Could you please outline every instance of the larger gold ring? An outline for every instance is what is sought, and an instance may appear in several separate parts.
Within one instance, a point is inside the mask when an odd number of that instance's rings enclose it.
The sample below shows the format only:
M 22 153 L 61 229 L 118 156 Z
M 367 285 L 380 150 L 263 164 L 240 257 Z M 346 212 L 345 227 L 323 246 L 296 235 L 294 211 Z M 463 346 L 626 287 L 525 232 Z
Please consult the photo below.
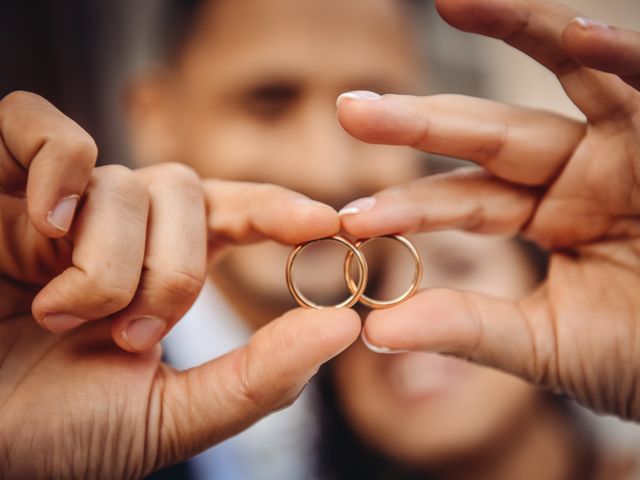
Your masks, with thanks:
M 337 242 L 347 247 L 349 250 L 347 255 L 350 260 L 350 265 L 354 255 L 358 263 L 360 276 L 358 284 L 349 275 L 348 280 L 348 285 L 351 295 L 342 302 L 333 306 L 336 308 L 349 308 L 356 304 L 361 297 L 366 287 L 368 276 L 368 268 L 365 257 L 361 251 L 350 242 L 344 238 L 339 236 L 332 236 L 307 242 L 297 246 L 289 255 L 286 267 L 286 279 L 287 285 L 292 295 L 299 305 L 309 308 L 319 309 L 326 308 L 311 301 L 305 297 L 294 282 L 293 265 L 297 256 L 303 249 L 316 242 L 329 240 Z
M 375 300 L 362 293 L 359 299 L 360 303 L 372 309 L 380 309 L 389 308 L 403 302 L 413 294 L 419 287 L 422 279 L 423 269 L 421 258 L 419 253 L 413 244 L 405 237 L 401 235 L 386 235 L 384 236 L 371 238 L 357 241 L 354 246 L 361 252 L 362 247 L 371 241 L 380 238 L 387 238 L 398 241 L 408 249 L 414 260 L 415 264 L 415 273 L 411 284 L 405 292 L 394 298 L 389 300 Z M 344 275 L 349 289 L 352 293 L 357 290 L 357 286 L 350 274 L 353 257 L 352 251 L 349 251 L 345 260 L 344 269 Z

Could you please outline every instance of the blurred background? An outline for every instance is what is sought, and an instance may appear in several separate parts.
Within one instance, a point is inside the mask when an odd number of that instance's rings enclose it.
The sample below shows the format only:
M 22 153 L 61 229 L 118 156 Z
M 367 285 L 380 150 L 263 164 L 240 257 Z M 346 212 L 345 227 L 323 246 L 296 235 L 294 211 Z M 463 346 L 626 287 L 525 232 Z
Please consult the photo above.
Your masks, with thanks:
M 95 138 L 100 149 L 100 163 L 133 164 L 124 116 L 125 93 L 137 73 L 150 68 L 157 62 L 164 43 L 174 33 L 162 28 L 163 0 L 1 0 L 0 8 L 0 97 L 16 89 L 35 92 L 45 97 L 82 126 Z M 522 54 L 498 41 L 455 31 L 438 17 L 432 2 L 417 2 L 414 19 L 419 25 L 419 48 L 428 63 L 425 90 L 430 93 L 456 93 L 479 96 L 499 101 L 550 109 L 580 118 L 580 114 L 563 93 L 554 76 Z M 468 259 L 461 259 L 450 253 L 471 252 L 474 259 L 491 259 L 490 267 L 502 274 L 519 258 L 519 251 L 506 244 L 501 246 L 506 264 L 501 269 L 496 245 L 463 238 L 435 236 L 430 239 L 425 251 L 433 253 L 427 260 L 432 278 L 439 261 L 443 263 L 442 271 L 469 272 Z M 640 452 L 640 427 L 611 418 L 598 416 L 572 405 L 571 410 L 595 430 L 598 447 L 625 458 L 637 459 Z M 344 392 L 354 388 L 364 391 L 375 383 L 358 385 L 353 379 L 369 367 L 378 374 L 393 368 L 398 378 L 424 366 L 412 356 L 391 366 L 380 364 L 381 357 L 366 357 L 364 350 L 351 352 L 331 374 L 338 388 L 342 378 L 346 378 Z M 640 0 L 566 0 L 565 2 L 589 16 L 613 25 L 638 29 L 640 25 Z M 431 416 L 444 418 L 450 431 L 455 419 L 464 424 L 464 411 L 477 406 L 481 392 L 500 410 L 500 403 L 491 396 L 503 397 L 512 384 L 480 373 L 478 382 L 486 390 L 467 390 L 475 395 L 456 412 L 432 411 Z M 444 384 L 457 375 L 468 385 L 474 384 L 466 375 L 442 360 L 432 358 L 427 361 L 431 379 Z M 271 428 L 256 437 L 267 447 L 261 450 L 265 464 L 273 460 L 272 453 L 278 444 Z M 260 464 L 250 477 L 219 476 L 215 478 L 285 478 L 264 476 L 270 470 Z M 363 408 L 356 401 L 352 404 L 356 426 L 359 411 L 364 411 L 377 394 L 363 399 Z M 403 379 L 408 390 L 424 388 L 413 377 Z M 486 409 L 472 412 L 477 417 L 487 418 L 494 405 L 488 405 Z M 427 450 L 437 452 L 443 441 L 442 432 L 435 432 L 436 446 Z M 393 428 L 382 421 L 381 437 L 389 434 Z M 378 418 L 371 412 L 371 418 L 386 420 L 388 410 L 382 410 Z M 640 478 L 638 473 L 623 477 L 605 475 L 601 478 Z M 382 478 L 419 478 L 390 474 Z M 499 293 L 502 284 L 494 282 L 494 286 Z M 176 472 L 165 478 L 180 478 Z M 211 344 L 202 347 L 210 354 Z M 372 478 L 353 475 L 344 478 Z M 338 417 L 345 412 L 329 412 Z M 278 269 L 283 262 L 276 257 Z M 492 280 L 481 284 L 485 289 Z M 331 122 L 334 114 L 331 102 Z
M 16 89 L 28 90 L 41 94 L 78 122 L 95 137 L 101 150 L 100 161 L 104 163 L 127 162 L 127 152 L 122 117 L 122 101 L 123 83 L 129 74 L 154 58 L 158 32 L 154 32 L 154 18 L 160 12 L 162 0 L 6 0 L 0 2 L 0 44 L 4 46 L 0 53 L 0 97 Z M 434 8 L 422 9 L 420 21 L 425 25 L 424 47 L 432 67 L 429 74 L 429 91 L 477 95 L 492 99 L 525 105 L 549 108 L 577 116 L 581 115 L 558 86 L 554 76 L 519 52 L 497 41 L 455 31 L 437 16 Z M 592 17 L 620 27 L 637 28 L 640 24 L 640 2 L 636 0 L 568 0 L 564 2 Z

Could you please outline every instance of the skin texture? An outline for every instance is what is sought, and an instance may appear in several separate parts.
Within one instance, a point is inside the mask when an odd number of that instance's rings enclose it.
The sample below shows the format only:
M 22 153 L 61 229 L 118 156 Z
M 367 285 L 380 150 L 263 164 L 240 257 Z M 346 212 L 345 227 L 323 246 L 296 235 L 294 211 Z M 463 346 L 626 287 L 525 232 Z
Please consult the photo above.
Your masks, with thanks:
M 376 205 L 362 213 L 343 216 L 343 227 L 354 236 L 366 236 L 398 231 L 426 231 L 445 228 L 459 228 L 481 233 L 524 234 L 552 251 L 548 278 L 538 291 L 519 301 L 506 301 L 489 296 L 442 289 L 426 290 L 394 310 L 373 312 L 364 329 L 371 343 L 392 348 L 446 352 L 516 374 L 525 379 L 570 396 L 592 409 L 614 413 L 626 418 L 640 420 L 640 220 L 640 92 L 636 91 L 640 46 L 637 34 L 574 21 L 578 13 L 554 1 L 442 0 L 436 3 L 442 16 L 455 27 L 505 40 L 554 72 L 568 95 L 587 117 L 583 123 L 553 114 L 459 96 L 412 97 L 387 95 L 375 101 L 344 98 L 339 107 L 340 123 L 353 135 L 367 142 L 410 145 L 419 149 L 466 158 L 485 168 L 430 177 L 376 194 Z M 605 73 L 589 66 L 614 72 Z
M 361 327 L 357 315 L 349 310 L 291 311 L 256 332 L 247 345 L 196 369 L 178 373 L 160 362 L 160 347 L 152 347 L 163 331 L 147 343 L 135 344 L 140 337 L 126 327 L 144 315 L 162 319 L 167 330 L 191 305 L 205 279 L 207 251 L 213 256 L 223 248 L 220 242 L 207 243 L 207 235 L 239 244 L 267 238 L 290 244 L 338 232 L 339 218 L 335 210 L 280 187 L 235 182 L 201 181 L 193 171 L 180 164 L 165 164 L 134 171 L 114 166 L 93 169 L 97 151 L 90 137 L 43 98 L 17 91 L 0 101 L 0 213 L 0 288 L 3 293 L 0 314 L 0 478 L 138 478 L 165 464 L 178 462 L 237 432 L 268 413 L 292 402 L 320 365 L 355 341 Z M 58 224 L 70 225 L 66 232 L 47 221 L 58 200 L 71 195 L 83 197 L 73 216 Z M 51 315 L 65 313 L 83 321 L 82 325 L 51 321 Z M 241 198 L 253 198 L 256 206 L 246 208 Z
M 223 1 L 205 2 L 181 58 L 163 72 L 147 72 L 131 85 L 128 101 L 129 118 L 137 162 L 176 161 L 187 164 L 205 178 L 266 182 L 281 185 L 337 208 L 354 199 L 418 177 L 423 173 L 421 159 L 413 150 L 365 144 L 349 136 L 336 121 L 335 99 L 341 92 L 357 88 L 379 89 L 385 92 L 418 92 L 423 82 L 417 73 L 421 70 L 410 33 L 412 29 L 398 3 L 387 0 L 333 0 L 302 2 L 295 0 L 253 0 L 248 12 L 245 2 Z M 295 305 L 281 277 L 289 249 L 270 241 L 231 251 L 211 271 L 217 284 L 254 329 Z M 310 298 L 331 293 L 343 299 L 347 292 L 342 279 L 323 267 L 331 256 L 327 250 L 318 249 L 317 261 L 299 262 L 298 279 L 311 278 L 305 291 Z
M 247 346 L 195 369 L 178 373 L 160 361 L 160 349 L 151 347 L 187 310 L 200 290 L 209 260 L 210 269 L 231 277 L 232 268 L 215 268 L 216 259 L 231 266 L 234 246 L 270 240 L 286 253 L 296 243 L 337 233 L 341 224 L 335 209 L 276 185 L 245 183 L 249 179 L 275 183 L 287 173 L 287 185 L 335 207 L 355 197 L 416 177 L 419 164 L 413 151 L 369 146 L 351 138 L 336 124 L 334 99 L 342 91 L 360 86 L 391 91 L 415 91 L 407 32 L 398 26 L 401 11 L 386 0 L 320 3 L 309 12 L 300 1 L 254 1 L 251 16 L 241 2 L 206 2 L 180 63 L 143 79 L 129 91 L 133 147 L 143 168 L 134 171 L 119 167 L 93 168 L 97 152 L 91 137 L 42 98 L 15 92 L 0 103 L 0 292 L 0 478 L 137 478 L 164 465 L 179 462 L 240 431 L 263 416 L 292 402 L 319 367 L 357 339 L 361 323 L 354 311 L 284 311 L 291 303 L 259 304 L 259 328 Z M 281 256 L 265 257 L 259 252 L 248 265 L 271 258 L 271 268 L 258 286 L 284 285 Z M 165 327 L 141 343 L 139 330 L 123 335 L 131 321 L 145 317 L 145 322 Z M 78 209 L 66 208 L 67 216 L 49 215 L 58 203 L 67 197 L 67 207 L 79 197 Z M 226 283 L 248 304 L 243 281 Z M 169 161 L 181 160 L 204 175 L 221 179 L 201 181 L 190 167 Z M 321 41 L 327 27 L 335 30 L 330 41 Z M 297 175 L 301 159 L 306 161 L 307 175 Z M 276 298 L 291 300 L 286 291 L 277 291 Z M 47 222 L 52 217 L 63 230 Z M 385 162 L 391 153 L 396 165 Z M 376 169 L 363 169 L 375 160 Z
M 94 170 L 96 147 L 84 132 L 40 98 L 20 92 L 3 99 L 0 108 L 1 261 L 0 386 L 0 477 L 138 477 L 160 466 L 183 459 L 240 430 L 262 416 L 292 401 L 320 364 L 339 353 L 358 336 L 358 317 L 349 311 L 292 311 L 257 332 L 247 346 L 195 369 L 179 373 L 160 363 L 157 347 L 137 356 L 124 350 L 142 350 L 121 334 L 132 319 L 167 311 L 167 328 L 196 296 L 204 268 L 196 262 L 195 272 L 184 250 L 162 254 L 163 229 L 171 223 L 177 230 L 197 232 L 188 254 L 204 257 L 208 247 L 216 254 L 220 237 L 242 243 L 266 237 L 289 244 L 337 232 L 341 226 L 335 212 L 325 206 L 298 202 L 299 195 L 275 187 L 219 182 L 202 184 L 189 168 L 169 164 L 139 171 L 111 167 Z M 515 232 L 521 229 L 554 250 L 551 273 L 545 289 L 528 300 L 514 303 L 438 290 L 422 294 L 396 310 L 377 313 L 368 321 L 367 334 L 372 341 L 411 348 L 448 351 L 505 369 L 573 395 L 589 405 L 633 417 L 637 414 L 637 299 L 637 245 L 634 241 L 637 211 L 637 178 L 629 174 L 637 164 L 636 92 L 616 77 L 578 68 L 563 70 L 570 62 L 554 54 L 565 51 L 560 40 L 573 14 L 550 2 L 449 1 L 438 3 L 445 17 L 459 27 L 507 38 L 523 50 L 545 42 L 541 52 L 533 52 L 548 66 L 562 66 L 564 86 L 591 120 L 588 126 L 545 116 L 534 121 L 537 137 L 557 139 L 557 129 L 566 132 L 567 142 L 516 143 L 517 162 L 500 158 L 501 147 L 488 154 L 467 136 L 447 145 L 469 144 L 473 154 L 464 154 L 488 167 L 498 178 L 472 174 L 436 178 L 427 192 L 456 194 L 455 185 L 476 186 L 476 194 L 443 208 L 460 208 L 437 217 L 434 202 L 425 203 L 423 183 L 412 206 L 426 205 L 440 222 L 480 230 Z M 342 102 L 339 117 L 347 129 L 365 140 L 415 144 L 429 139 L 420 120 L 399 116 L 392 122 L 366 122 L 388 118 L 389 112 L 367 112 L 356 100 Z M 54 225 L 47 220 L 59 201 L 74 195 L 82 196 L 74 218 Z M 55 322 L 46 315 L 71 314 L 83 324 L 58 335 L 40 329 L 35 322 L 51 327 Z M 192 204 L 192 214 L 175 217 L 155 192 L 175 190 L 175 201 Z M 509 146 L 509 136 L 492 143 L 489 119 L 495 119 L 499 133 L 501 114 L 482 117 L 489 134 L 487 145 Z M 356 216 L 343 219 L 343 226 L 351 231 L 382 228 L 370 217 L 371 227 L 358 226 Z M 402 104 L 393 115 L 421 101 L 388 97 L 375 105 Z M 543 145 L 551 152 L 538 167 L 526 150 Z M 541 209 L 545 200 L 569 198 L 572 192 L 579 200 Z M 254 194 L 261 209 L 235 209 Z M 574 194 L 585 178 L 589 188 L 587 201 Z M 607 188 L 602 179 L 620 181 L 616 189 Z M 494 207 L 509 198 L 507 214 Z M 520 34 L 514 34 L 522 24 L 537 27 Z M 603 36 L 600 41 L 613 44 L 621 39 Z M 545 11 L 530 16 L 527 9 L 537 7 Z M 570 159 L 558 159 L 558 151 L 571 153 Z M 418 215 L 416 227 L 431 225 Z M 634 72 L 623 72 L 628 82 L 636 78 Z M 587 223 L 584 219 L 586 207 L 593 209 Z M 472 104 L 464 113 L 473 119 Z M 87 251 L 100 252 L 88 261 Z M 454 107 L 456 98 L 443 98 Z M 378 207 L 369 211 L 384 217 Z M 207 233 L 215 240 L 207 246 Z
M 367 445 L 402 464 L 437 472 L 443 478 L 505 479 L 512 478 L 567 478 L 567 472 L 576 459 L 570 445 L 574 440 L 568 422 L 557 409 L 551 408 L 540 390 L 513 376 L 452 357 L 422 352 L 379 355 L 369 350 L 359 341 L 333 361 L 331 367 L 339 401 L 349 425 Z M 445 287 L 516 299 L 526 296 L 537 283 L 537 274 L 531 260 L 517 243 L 507 238 L 446 231 L 412 236 L 412 240 L 421 251 L 427 269 L 422 288 Z M 400 281 L 393 271 L 384 277 L 380 295 Z M 401 258 L 393 258 L 390 263 L 396 265 L 408 260 L 406 254 Z
M 409 42 L 411 30 L 394 3 L 386 0 L 324 0 L 318 3 L 295 0 L 254 0 L 249 11 L 244 2 L 218 1 L 206 4 L 182 55 L 169 72 L 147 72 L 131 87 L 128 106 L 138 161 L 180 159 L 205 177 L 270 182 L 291 188 L 336 207 L 362 195 L 421 176 L 419 157 L 410 149 L 366 144 L 348 136 L 335 121 L 335 97 L 345 89 L 366 88 L 408 92 L 417 89 L 419 66 Z M 485 368 L 463 368 L 451 395 L 442 395 L 442 402 L 427 402 L 410 409 L 375 390 L 394 391 L 380 371 L 396 370 L 394 358 L 377 356 L 358 342 L 344 359 L 356 362 L 345 376 L 343 396 L 356 402 L 347 412 L 367 439 L 389 439 L 375 444 L 388 455 L 390 446 L 400 460 L 431 462 L 448 456 L 467 459 L 472 455 L 483 456 L 487 445 L 494 446 L 522 426 L 545 424 L 538 413 L 538 390 L 510 376 Z M 527 262 L 516 244 L 507 239 L 441 232 L 414 239 L 424 255 L 427 272 L 424 287 L 443 285 L 465 289 L 494 289 L 487 293 L 520 298 L 531 288 Z M 247 323 L 256 328 L 293 301 L 281 277 L 290 248 L 270 242 L 232 250 L 209 270 L 219 289 Z M 347 294 L 341 272 L 344 248 L 332 248 L 325 242 L 312 254 L 307 250 L 296 264 L 297 283 L 310 298 L 327 304 L 343 300 Z M 402 287 L 374 295 L 390 298 L 401 292 L 407 282 L 401 275 L 412 270 L 401 265 L 406 255 L 383 241 L 370 244 L 366 249 L 373 275 Z M 565 453 L 556 432 L 543 428 L 545 443 L 560 456 Z M 261 201 L 237 195 L 238 209 L 253 208 Z M 536 461 L 547 454 L 528 442 L 526 449 Z M 416 377 L 438 369 L 442 362 L 428 363 Z M 534 419 L 523 423 L 522 413 L 526 411 Z M 502 467 L 506 458 L 500 457 L 495 463 Z M 451 365 L 445 361 L 443 377 Z M 390 259 L 395 251 L 402 258 Z

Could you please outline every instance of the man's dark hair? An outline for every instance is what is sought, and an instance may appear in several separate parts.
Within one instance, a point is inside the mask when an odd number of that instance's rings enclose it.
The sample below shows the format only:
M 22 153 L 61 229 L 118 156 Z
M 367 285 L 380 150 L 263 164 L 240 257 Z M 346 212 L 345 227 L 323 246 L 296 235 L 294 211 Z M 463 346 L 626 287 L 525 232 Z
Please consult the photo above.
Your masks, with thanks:
M 204 0 L 164 0 L 159 13 L 159 19 L 154 30 L 154 35 L 160 55 L 168 60 L 175 59 L 179 54 L 193 25 L 198 13 L 205 3 Z
M 178 56 L 192 28 L 198 14 L 206 0 L 164 0 L 159 13 L 159 19 L 154 30 L 155 43 L 159 50 L 159 55 L 166 60 L 173 60 Z M 400 3 L 410 8 L 417 9 L 425 7 L 433 4 L 433 0 L 402 0 Z

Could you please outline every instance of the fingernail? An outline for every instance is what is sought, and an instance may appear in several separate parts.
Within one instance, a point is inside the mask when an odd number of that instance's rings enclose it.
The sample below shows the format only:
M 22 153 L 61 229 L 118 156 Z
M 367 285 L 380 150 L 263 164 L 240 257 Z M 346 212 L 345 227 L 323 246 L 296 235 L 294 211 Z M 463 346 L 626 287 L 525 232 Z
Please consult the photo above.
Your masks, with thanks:
M 371 209 L 375 205 L 376 201 L 374 197 L 363 197 L 352 202 L 343 207 L 339 212 L 339 215 L 349 215 L 361 213 Z
M 43 317 L 44 326 L 53 333 L 62 333 L 72 329 L 86 322 L 86 320 L 69 314 L 48 314 Z
M 572 20 L 584 29 L 599 28 L 606 29 L 611 28 L 606 24 L 596 20 L 584 17 L 577 17 Z
M 70 229 L 79 199 L 79 195 L 73 195 L 66 197 L 59 202 L 54 209 L 48 212 L 47 217 L 48 223 L 57 229 L 66 232 Z
M 373 100 L 381 98 L 379 94 L 370 91 L 361 90 L 359 91 L 352 91 L 343 93 L 338 96 L 336 102 L 336 106 L 339 106 L 342 101 L 346 99 L 359 100 Z
M 396 349 L 392 349 L 387 347 L 374 345 L 369 340 L 366 336 L 364 328 L 361 333 L 361 339 L 365 346 L 371 351 L 375 353 L 382 354 L 394 354 L 407 353 L 409 350 Z
M 161 319 L 156 317 L 146 316 L 137 319 L 131 322 L 123 332 L 123 338 L 134 350 L 141 351 L 147 351 L 160 341 L 166 328 L 166 323 Z

